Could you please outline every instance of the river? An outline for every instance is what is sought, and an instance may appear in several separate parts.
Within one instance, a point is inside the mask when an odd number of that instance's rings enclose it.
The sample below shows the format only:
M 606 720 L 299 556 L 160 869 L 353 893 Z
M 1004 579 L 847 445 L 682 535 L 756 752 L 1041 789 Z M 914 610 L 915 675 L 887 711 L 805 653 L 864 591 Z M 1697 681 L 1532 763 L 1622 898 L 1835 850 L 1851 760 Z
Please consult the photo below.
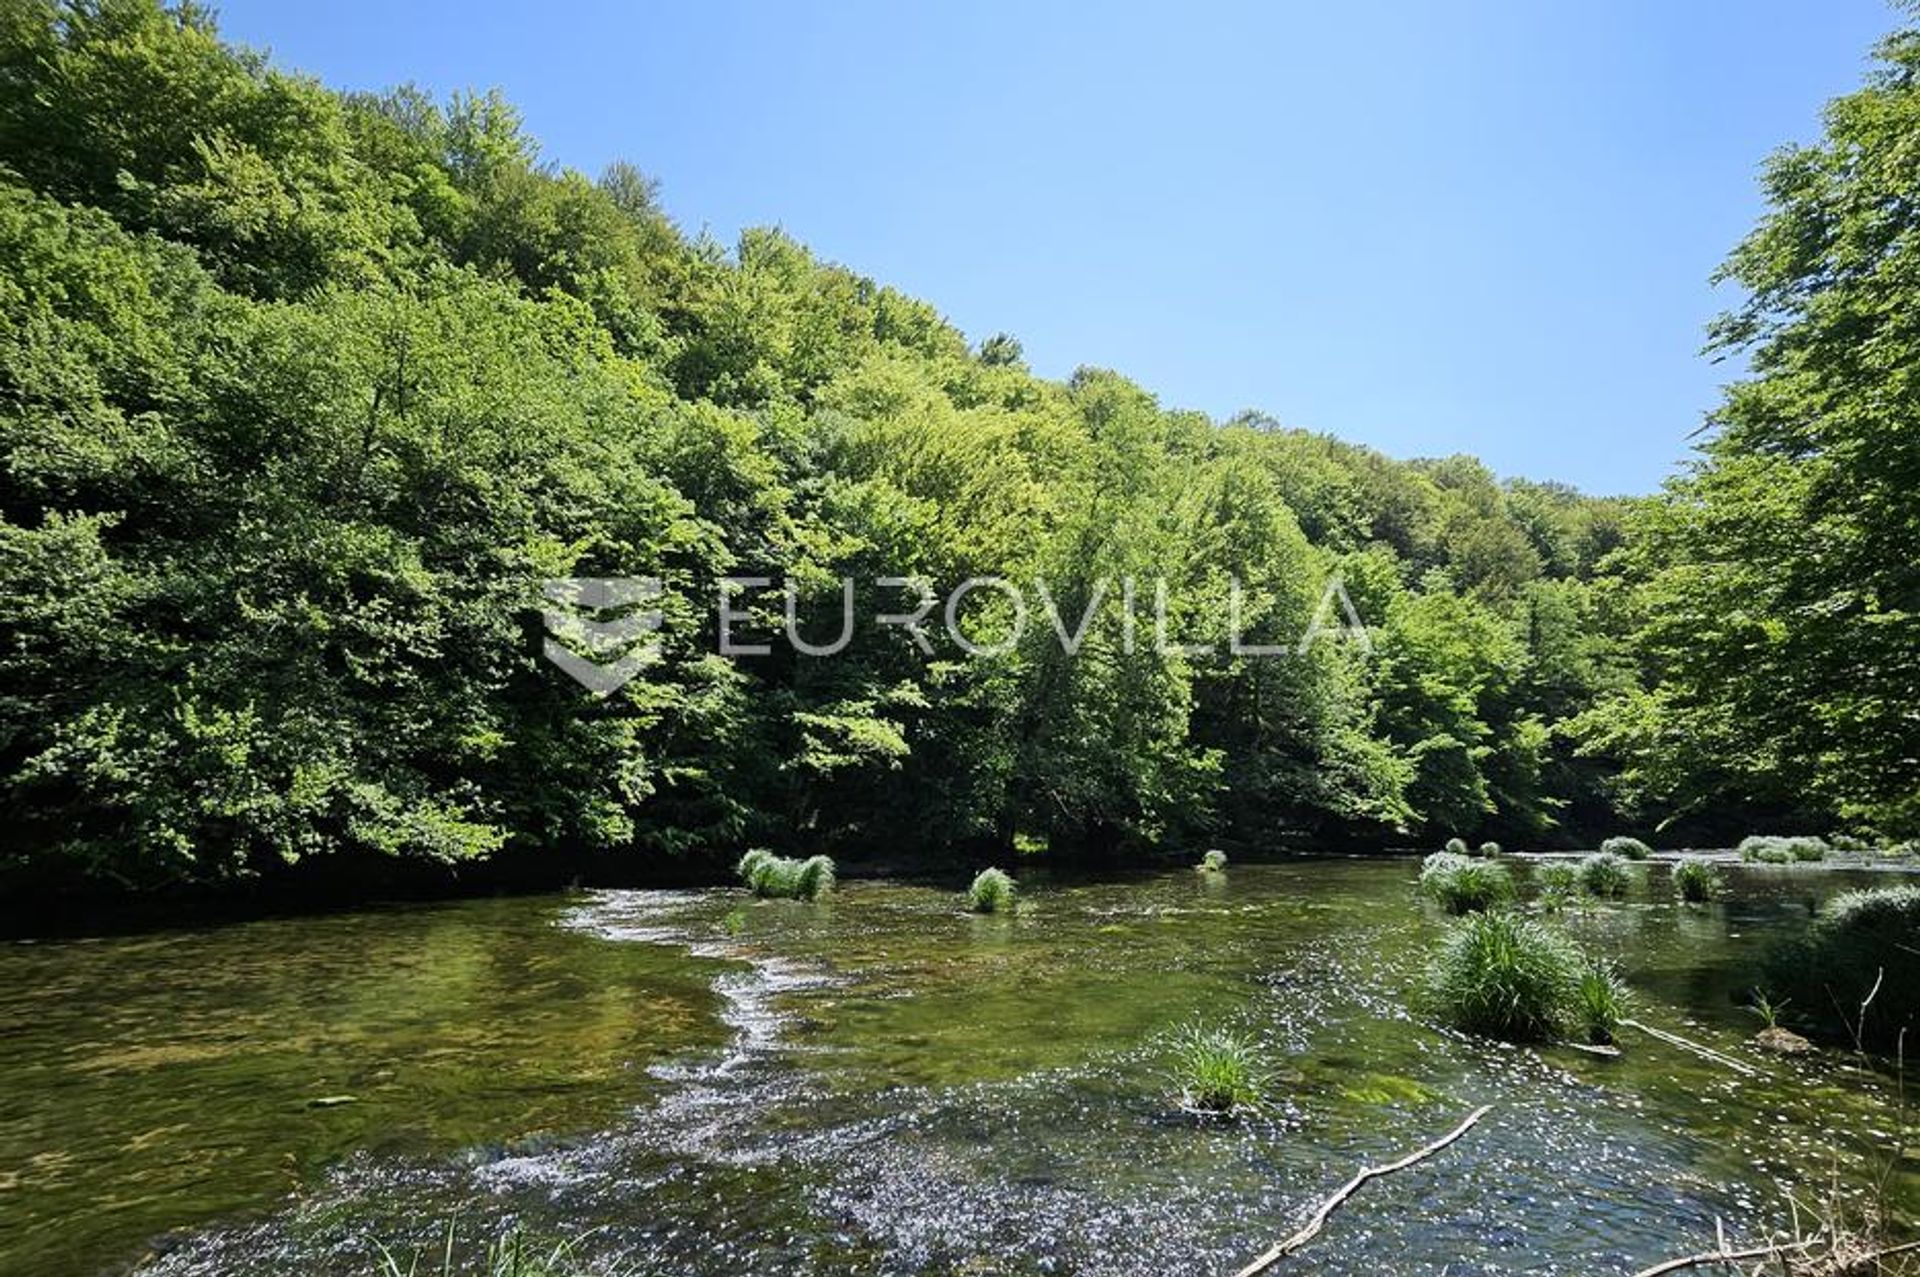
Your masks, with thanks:
M 159 1275 L 376 1274 L 386 1250 L 435 1274 L 449 1224 L 462 1256 L 510 1226 L 543 1243 L 567 1237 L 583 1269 L 630 1274 L 1226 1274 L 1285 1233 L 1355 1169 L 1425 1145 L 1484 1103 L 1489 1117 L 1433 1161 L 1366 1187 L 1294 1267 L 1324 1274 L 1621 1273 L 1712 1241 L 1716 1221 L 1743 1238 L 1786 1223 L 1792 1194 L 1809 1203 L 1891 1166 L 1887 1202 L 1907 1221 L 1920 1209 L 1920 1176 L 1889 1077 L 1836 1052 L 1779 1060 L 1744 1045 L 1759 1024 L 1741 1007 L 1766 946 L 1805 927 L 1811 904 L 1859 877 L 1828 869 L 1734 868 L 1728 899 L 1702 908 L 1673 903 L 1657 864 L 1628 900 L 1569 912 L 1568 930 L 1621 962 L 1643 1020 L 1731 1052 L 1759 1072 L 1746 1077 L 1634 1032 L 1619 1059 L 1475 1041 L 1436 1027 L 1411 1007 L 1425 952 L 1447 920 L 1413 893 L 1416 860 L 1327 858 L 1082 882 L 1032 882 L 1015 917 L 967 916 L 953 887 L 853 880 L 821 904 L 752 900 L 740 891 L 604 892 L 417 905 L 124 936 L 0 945 L 0 1273 L 47 1277 L 133 1270 Z M 1189 1023 L 1229 1026 L 1258 1038 L 1270 1063 L 1272 1102 L 1238 1122 L 1198 1120 L 1173 1105 L 1166 1040 Z

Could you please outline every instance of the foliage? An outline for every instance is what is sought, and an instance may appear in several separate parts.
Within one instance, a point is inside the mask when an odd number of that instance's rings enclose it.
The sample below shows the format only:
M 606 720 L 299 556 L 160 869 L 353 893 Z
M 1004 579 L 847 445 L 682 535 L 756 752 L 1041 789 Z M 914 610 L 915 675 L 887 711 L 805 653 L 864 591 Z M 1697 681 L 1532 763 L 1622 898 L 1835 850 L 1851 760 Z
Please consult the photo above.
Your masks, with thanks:
M 1572 862 L 1556 860 L 1538 864 L 1533 876 L 1540 889 L 1539 903 L 1548 912 L 1558 912 L 1577 900 L 1582 889 L 1580 866 Z
M 1631 836 L 1617 835 L 1606 838 L 1601 844 L 1600 851 L 1613 854 L 1628 860 L 1639 861 L 1650 859 L 1653 850 L 1646 842 Z
M 1192 1025 L 1176 1035 L 1172 1047 L 1172 1072 L 1186 1103 L 1193 1107 L 1223 1114 L 1258 1105 L 1262 1097 L 1266 1078 L 1255 1043 L 1247 1037 L 1222 1028 L 1205 1029 Z
M 1502 846 L 1497 842 L 1489 840 L 1481 843 L 1471 854 L 1479 858 L 1489 859 L 1502 855 Z
M 1515 893 L 1512 876 L 1504 865 L 1475 860 L 1441 851 L 1427 857 L 1423 863 L 1419 881 L 1421 890 L 1441 904 L 1450 913 L 1459 914 L 1488 909 L 1511 900 Z
M 455 1223 L 449 1221 L 443 1243 L 432 1253 L 412 1252 L 404 1265 L 391 1249 L 376 1240 L 380 1260 L 376 1277 L 452 1277 L 456 1274 L 476 1273 L 483 1277 L 582 1277 L 590 1271 L 607 1273 L 605 1269 L 589 1269 L 577 1256 L 577 1239 L 545 1243 L 537 1241 L 515 1226 L 486 1244 L 465 1263 L 457 1258 Z
M 1465 840 L 1458 837 L 1451 837 L 1445 842 L 1444 853 L 1465 858 L 1471 854 L 1471 847 Z
M 1784 147 L 1768 161 L 1762 183 L 1769 210 L 1720 271 L 1745 300 L 1713 326 L 1713 352 L 1745 361 L 1750 374 L 1728 388 L 1695 464 L 1633 513 L 1617 560 L 1632 646 L 1646 677 L 1601 699 L 1570 728 L 1592 754 L 1622 763 L 1620 793 L 1630 803 L 1701 816 L 1755 807 L 1789 818 L 1867 824 L 1899 837 L 1920 831 L 1920 791 L 1911 783 L 1918 728 L 1909 708 L 1920 699 L 1920 599 L 1913 576 L 1920 517 L 1910 496 L 1920 482 L 1920 408 L 1909 386 L 1920 344 L 1920 168 L 1910 161 L 1920 122 L 1920 28 L 1910 24 L 1881 42 L 1878 67 L 1863 88 L 1828 105 L 1820 141 Z
M 1696 471 L 1651 503 L 1589 498 L 1557 485 L 1498 479 L 1467 456 L 1405 462 L 1250 414 L 1224 422 L 1168 408 L 1111 370 L 1038 378 L 1007 333 L 972 344 L 931 307 L 757 227 L 726 248 L 676 228 L 650 179 L 622 162 L 597 179 L 549 164 L 500 95 L 342 94 L 222 42 L 208 10 L 147 0 L 24 0 L 0 26 L 0 683 L 0 790 L 10 815 L 0 882 L 15 898 L 73 886 L 150 889 L 392 865 L 433 868 L 588 854 L 648 860 L 800 838 L 832 855 L 909 846 L 948 861 L 1007 856 L 1015 844 L 1108 859 L 1288 831 L 1376 842 L 1456 833 L 1574 845 L 1584 831 L 1669 816 L 1710 821 L 1757 802 L 1786 820 L 1920 833 L 1910 772 L 1920 660 L 1910 585 L 1917 465 L 1902 380 L 1914 356 L 1910 134 L 1920 37 L 1894 36 L 1882 75 L 1831 113 L 1826 143 L 1785 152 L 1768 176 L 1774 212 L 1728 267 L 1753 298 L 1718 337 L 1753 356 Z M 833 660 L 724 657 L 711 604 L 723 576 L 761 575 L 772 584 L 741 596 L 742 633 L 831 638 L 846 577 L 860 617 L 911 606 L 915 592 L 875 581 L 921 579 L 943 591 L 984 572 L 1021 584 L 1031 622 L 999 656 L 975 656 L 933 615 L 921 634 L 865 625 Z M 593 696 L 542 659 L 544 583 L 574 576 L 659 579 L 659 646 L 612 695 Z M 1368 640 L 1323 633 L 1301 653 L 1337 576 Z M 978 637 L 1012 626 L 1012 604 L 978 591 L 959 624 Z M 1167 634 L 1195 651 L 1154 643 L 1157 577 L 1165 576 Z M 1234 638 L 1292 653 L 1276 661 L 1234 651 Z
M 1225 852 L 1217 849 L 1209 849 L 1203 856 L 1199 868 L 1208 872 L 1219 872 L 1224 871 L 1228 863 L 1228 858 Z
M 1587 893 L 1596 897 L 1611 898 L 1624 897 L 1632 884 L 1633 876 L 1623 857 L 1604 851 L 1584 857 L 1579 864 L 1580 883 Z
M 1705 903 L 1720 895 L 1723 889 L 1722 874 L 1712 863 L 1698 857 L 1688 856 L 1676 862 L 1672 871 L 1672 885 L 1680 899 L 1689 903 Z
M 1775 1029 L 1780 1027 L 1780 1020 L 1787 1007 L 1791 1003 L 1791 999 L 1775 999 L 1763 989 L 1754 988 L 1747 1010 L 1760 1019 L 1764 1029 Z
M 764 851 L 752 851 L 743 856 L 737 867 L 741 879 L 757 896 L 806 900 L 814 900 L 832 891 L 835 884 L 835 866 L 831 858 L 821 855 L 800 859 L 780 857 Z
M 1824 860 L 1831 849 L 1823 839 L 1810 836 L 1792 836 L 1752 835 L 1742 840 L 1738 848 L 1742 859 L 1749 862 L 1773 864 L 1784 864 L 1798 862 L 1818 862 Z
M 1907 884 L 1845 892 L 1826 901 L 1804 939 L 1777 947 L 1766 960 L 1767 987 L 1799 1006 L 1811 1033 L 1887 1050 L 1895 1046 L 1901 1032 L 1920 1026 L 1920 948 L 1913 943 L 1920 930 L 1920 886 Z
M 1442 939 L 1426 973 L 1427 994 L 1437 1010 L 1458 1029 L 1515 1042 L 1549 1041 L 1561 1036 L 1573 1022 L 1574 999 L 1582 981 L 1583 961 L 1578 951 L 1565 936 L 1540 921 L 1510 912 L 1477 913 L 1456 924 Z
M 1012 912 L 1016 902 L 1017 888 L 1014 878 L 997 868 L 990 867 L 983 870 L 973 879 L 966 894 L 968 909 L 973 912 L 987 914 Z
M 1610 1044 L 1619 1025 L 1629 1015 L 1630 994 L 1615 965 L 1603 959 L 1589 958 L 1581 971 L 1573 995 L 1574 1018 L 1587 1041 L 1594 1044 Z

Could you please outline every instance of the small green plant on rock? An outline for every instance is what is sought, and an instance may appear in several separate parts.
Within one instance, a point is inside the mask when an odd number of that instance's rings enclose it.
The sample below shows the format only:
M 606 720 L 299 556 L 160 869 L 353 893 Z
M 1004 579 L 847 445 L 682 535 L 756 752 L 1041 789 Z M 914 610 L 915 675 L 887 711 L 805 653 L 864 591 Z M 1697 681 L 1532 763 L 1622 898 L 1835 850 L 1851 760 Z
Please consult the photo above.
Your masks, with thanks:
M 991 867 L 979 872 L 967 890 L 967 907 L 973 912 L 985 914 L 1007 913 L 1012 911 L 1016 902 L 1017 887 L 1014 879 L 1000 869 Z

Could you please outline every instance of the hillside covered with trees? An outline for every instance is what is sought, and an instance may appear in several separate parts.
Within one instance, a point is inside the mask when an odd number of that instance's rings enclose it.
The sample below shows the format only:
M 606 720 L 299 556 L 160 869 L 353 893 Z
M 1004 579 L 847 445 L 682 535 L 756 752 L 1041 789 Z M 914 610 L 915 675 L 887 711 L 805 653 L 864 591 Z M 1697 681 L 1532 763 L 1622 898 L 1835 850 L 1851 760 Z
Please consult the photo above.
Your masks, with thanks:
M 1626 828 L 1711 839 L 1762 829 L 1920 834 L 1920 137 L 1920 34 L 1896 35 L 1874 82 L 1832 108 L 1824 144 L 1776 156 L 1766 178 L 1773 211 L 1726 266 L 1751 299 L 1714 337 L 1753 358 L 1691 463 L 1660 497 L 1627 501 L 1493 475 L 1470 457 L 1404 461 L 1249 413 L 1225 423 L 1163 405 L 1119 372 L 1085 367 L 1063 383 L 1033 375 L 1009 335 L 970 341 L 934 309 L 763 228 L 727 247 L 678 229 L 639 169 L 619 162 L 596 178 L 551 167 L 499 95 L 340 94 L 224 43 L 203 11 L 142 0 L 15 0 L 0 15 L 0 783 L 8 818 L 0 863 L 13 890 L 219 882 L 322 861 L 451 863 L 592 850 L 649 864 L 751 846 L 930 862 L 1008 846 L 1120 857 L 1169 846 L 1379 844 L 1462 835 L 1556 845 Z M 808 631 L 836 630 L 843 578 L 1045 580 L 1066 618 L 1102 599 L 1076 656 L 1039 622 L 1004 656 L 972 656 L 935 624 L 926 653 L 903 630 L 862 627 L 838 657 L 721 655 L 711 600 L 726 575 L 772 581 L 739 603 L 777 631 L 789 582 Z M 541 583 L 579 577 L 657 577 L 665 584 L 661 655 L 615 695 L 597 699 L 542 659 Z M 1248 637 L 1286 643 L 1305 633 L 1336 576 L 1370 630 L 1371 650 L 1336 636 L 1282 660 L 1227 653 L 1230 581 L 1244 582 Z M 1126 642 L 1123 607 L 1101 582 L 1166 580 L 1170 630 L 1207 655 Z M 982 591 L 966 624 L 992 633 L 999 601 Z M 876 589 L 858 611 L 895 611 L 910 598 Z

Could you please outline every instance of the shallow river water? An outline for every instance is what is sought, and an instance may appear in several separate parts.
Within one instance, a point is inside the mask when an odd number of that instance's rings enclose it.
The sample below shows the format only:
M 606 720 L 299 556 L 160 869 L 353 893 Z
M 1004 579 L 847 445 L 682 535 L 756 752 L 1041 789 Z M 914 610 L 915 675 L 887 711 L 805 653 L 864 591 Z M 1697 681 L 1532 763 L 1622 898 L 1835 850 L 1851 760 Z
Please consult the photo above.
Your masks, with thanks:
M 375 1274 L 382 1247 L 437 1274 L 448 1225 L 463 1256 L 510 1227 L 538 1239 L 569 1238 L 583 1267 L 621 1274 L 1227 1274 L 1285 1234 L 1356 1169 L 1423 1146 L 1483 1103 L 1493 1111 L 1459 1143 L 1422 1165 L 1367 1186 L 1284 1271 L 1338 1274 L 1625 1273 L 1712 1241 L 1716 1220 L 1742 1239 L 1785 1224 L 1800 1201 L 1884 1174 L 1891 1208 L 1908 1221 L 1920 1211 L 1920 1171 L 1889 1080 L 1836 1053 L 1779 1061 L 1744 1045 L 1758 1024 L 1740 1008 L 1766 946 L 1805 927 L 1810 905 L 1858 877 L 1825 870 L 1734 869 L 1731 899 L 1702 909 L 1673 905 L 1658 864 L 1627 901 L 1567 914 L 1569 931 L 1622 963 L 1643 1020 L 1727 1051 L 1759 1071 L 1747 1077 L 1628 1030 L 1621 1058 L 1500 1046 L 1442 1031 L 1408 1007 L 1427 947 L 1447 921 L 1413 895 L 1415 860 L 1318 860 L 1034 887 L 1011 919 L 963 915 L 952 888 L 850 881 L 828 903 L 754 902 L 739 891 L 617 892 L 467 902 L 114 938 L 0 946 L 0 1274 Z M 1259 1038 L 1272 1061 L 1272 1104 L 1230 1124 L 1193 1119 L 1172 1104 L 1167 1035 L 1191 1023 L 1231 1026 Z

